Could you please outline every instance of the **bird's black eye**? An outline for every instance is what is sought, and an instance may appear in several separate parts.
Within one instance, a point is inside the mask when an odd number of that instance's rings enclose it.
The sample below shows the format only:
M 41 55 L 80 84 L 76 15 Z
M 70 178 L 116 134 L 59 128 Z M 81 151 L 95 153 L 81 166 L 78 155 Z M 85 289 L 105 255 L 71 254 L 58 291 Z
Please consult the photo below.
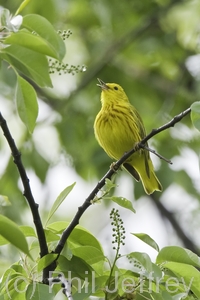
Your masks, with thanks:
M 118 87 L 116 86 L 113 88 L 116 90 L 118 90 Z

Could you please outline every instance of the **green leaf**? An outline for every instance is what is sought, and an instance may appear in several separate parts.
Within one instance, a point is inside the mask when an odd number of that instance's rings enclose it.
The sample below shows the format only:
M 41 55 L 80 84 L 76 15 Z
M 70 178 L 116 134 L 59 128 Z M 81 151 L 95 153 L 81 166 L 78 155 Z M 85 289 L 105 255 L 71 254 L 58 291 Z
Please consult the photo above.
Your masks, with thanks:
M 73 184 L 65 188 L 60 194 L 57 198 L 49 212 L 47 219 L 46 224 L 48 223 L 50 219 L 62 203 L 68 195 L 72 190 L 76 183 L 75 181 Z
M 196 129 L 198 129 L 200 132 L 200 101 L 196 102 L 194 102 L 191 106 L 191 118 L 192 122 Z
M 69 237 L 68 240 L 68 244 L 73 253 L 73 249 L 74 249 L 80 246 L 90 246 L 95 248 L 99 250 L 103 255 L 103 252 L 101 246 L 101 245 L 97 239 L 88 231 L 82 227 L 81 226 L 77 226 L 72 232 Z
M 164 264 L 164 267 L 170 270 L 176 275 L 180 282 L 182 282 L 185 287 L 187 287 L 188 291 L 191 290 L 198 298 L 199 300 L 200 296 L 200 283 L 199 285 L 200 279 L 200 272 L 194 267 L 190 265 L 182 263 L 168 262 Z
M 70 223 L 65 221 L 57 221 L 59 222 L 54 222 L 48 225 L 47 228 L 48 228 L 54 232 L 57 233 L 62 233 L 64 229 L 65 230 L 68 227 Z
M 59 241 L 60 240 L 60 236 L 51 231 L 52 230 L 45 229 L 44 232 L 45 230 L 45 234 L 47 243 L 55 241 Z
M 163 277 L 163 273 L 160 267 L 157 265 L 153 263 L 152 264 L 152 276 L 154 279 L 156 283 L 156 280 L 161 279 Z
M 17 77 L 18 83 L 16 93 L 16 101 L 18 113 L 22 121 L 26 126 L 29 132 L 31 133 L 33 132 L 38 114 L 38 106 L 36 93 L 34 89 L 28 82 L 18 75 Z
M 98 249 L 94 247 L 88 246 L 82 246 L 80 247 L 74 248 L 72 251 L 72 253 L 76 256 L 81 258 L 89 264 L 91 265 L 96 263 L 100 261 L 104 261 L 105 259 L 105 257 L 102 252 Z
M 37 237 L 35 232 L 33 228 L 29 226 L 21 226 L 19 227 L 20 229 L 26 237 Z
M 60 255 L 58 259 L 58 266 L 61 271 L 66 273 L 67 279 L 70 275 L 70 279 L 71 278 L 77 277 L 81 279 L 85 279 L 87 277 L 90 281 L 92 277 L 92 267 L 85 261 L 78 257 L 74 256 L 73 256 L 71 260 L 67 260 L 63 255 Z
M 44 256 L 39 260 L 37 267 L 38 272 L 40 272 L 46 267 L 52 263 L 54 261 L 55 261 L 58 256 L 58 254 L 48 254 Z
M 13 33 L 12 33 L 6 38 L 4 43 L 7 44 L 14 44 L 22 46 L 26 48 L 28 48 L 36 52 L 58 59 L 57 54 L 55 51 L 55 49 L 45 40 L 39 36 L 36 35 L 28 31 L 24 30 L 20 30 L 20 31 Z
M 20 5 L 15 14 L 15 16 L 19 14 L 27 5 L 30 1 L 31 0 L 24 0 Z
M 179 300 L 183 299 L 179 296 L 180 297 L 176 298 L 176 295 L 173 297 L 168 293 L 165 291 L 159 291 L 159 293 L 155 293 L 154 291 L 151 291 L 152 297 L 153 295 L 152 299 L 155 300 Z M 157 288 L 156 286 L 155 288 Z
M 21 274 L 16 273 L 14 276 L 8 276 L 6 283 L 2 291 L 2 292 L 4 296 L 4 300 L 11 300 L 9 299 L 18 300 L 26 300 L 25 295 L 26 290 L 28 282 L 28 278 L 27 278 Z
M 153 248 L 157 251 L 159 251 L 159 247 L 155 241 L 147 234 L 143 233 L 130 233 L 135 236 L 141 240 L 145 243 Z
M 45 40 L 48 42 L 49 47 L 59 60 L 61 60 L 64 58 L 66 50 L 65 45 L 61 37 L 58 35 L 49 21 L 43 17 L 39 15 L 33 14 L 29 14 L 31 15 L 26 15 L 23 19 L 23 23 L 22 25 L 31 32 L 33 31 L 35 32 Z
M 102 250 L 101 245 L 97 239 L 87 230 L 79 225 L 77 226 L 76 226 L 70 235 L 68 239 L 68 244 L 70 249 L 72 250 L 81 246 L 90 246 L 95 248 L 102 252 L 103 256 L 104 255 Z M 68 227 L 70 223 L 68 222 L 58 221 L 60 222 L 55 222 L 47 226 L 49 229 L 56 233 L 61 233 Z
M 55 295 L 52 288 L 51 290 L 50 287 L 41 283 L 36 282 L 32 282 L 34 283 L 29 284 L 26 291 L 26 299 L 29 300 L 41 300 L 45 299 L 52 300 L 54 299 Z
M 133 212 L 135 213 L 135 209 L 133 207 L 132 202 L 123 197 L 118 197 L 112 196 L 114 197 L 103 197 L 104 200 L 110 200 L 116 203 L 122 207 L 128 209 Z
M 0 215 L 0 234 L 6 239 L 13 245 L 26 254 L 30 257 L 31 257 L 28 249 L 28 245 L 24 235 L 17 225 L 12 221 L 6 217 L 2 215 Z
M 0 234 L 0 246 L 4 245 L 9 244 L 9 241 L 2 236 Z
M 115 188 L 117 186 L 114 182 L 113 184 L 113 181 L 107 178 L 105 180 L 105 190 L 108 194 L 109 193 L 111 189 Z
M 152 263 L 150 258 L 148 254 L 140 252 L 132 252 L 129 254 L 128 255 L 129 260 L 130 258 L 137 262 L 139 262 L 139 263 L 149 274 L 152 270 Z
M 169 246 L 162 248 L 158 254 L 156 261 L 156 263 L 160 263 L 159 264 L 167 261 L 176 262 L 182 263 L 194 266 L 195 267 L 200 267 L 200 259 L 196 254 L 189 250 L 181 247 L 175 246 Z
M 10 268 L 7 269 L 1 278 L 0 293 L 0 295 L 5 293 L 5 289 L 7 283 L 8 285 L 8 281 L 15 276 L 16 276 L 16 273 L 14 269 L 10 267 Z
M 8 47 L 4 48 L 1 52 L 1 57 L 8 62 L 11 66 L 18 71 L 23 73 L 26 76 L 32 80 L 38 85 L 41 87 L 52 87 L 51 79 L 50 79 L 48 63 L 46 56 L 42 54 L 21 46 L 19 45 L 15 45 L 13 44 Z

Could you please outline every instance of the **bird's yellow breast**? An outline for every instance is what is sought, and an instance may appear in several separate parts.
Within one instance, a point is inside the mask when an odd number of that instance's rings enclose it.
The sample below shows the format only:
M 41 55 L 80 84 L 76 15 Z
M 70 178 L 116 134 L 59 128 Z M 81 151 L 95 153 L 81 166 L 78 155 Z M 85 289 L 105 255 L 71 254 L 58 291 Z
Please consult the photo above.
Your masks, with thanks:
M 95 128 L 95 135 L 99 143 L 103 148 L 108 155 L 113 158 L 118 159 L 126 152 L 130 150 L 134 147 L 135 143 L 139 142 L 141 139 L 134 116 L 130 108 L 130 105 L 122 105 L 112 105 L 105 107 L 103 107 L 96 117 L 94 128 Z

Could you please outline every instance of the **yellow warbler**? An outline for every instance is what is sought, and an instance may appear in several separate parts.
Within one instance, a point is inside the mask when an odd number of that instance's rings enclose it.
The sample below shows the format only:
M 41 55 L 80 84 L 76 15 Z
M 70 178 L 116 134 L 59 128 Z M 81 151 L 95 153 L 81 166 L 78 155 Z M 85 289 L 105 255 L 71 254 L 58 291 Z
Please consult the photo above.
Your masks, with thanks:
M 101 101 L 102 107 L 99 113 L 97 114 L 94 125 L 95 136 L 100 145 L 109 156 L 117 160 L 121 158 L 124 154 L 130 150 L 139 142 L 144 138 L 146 134 L 142 119 L 136 109 L 131 105 L 127 96 L 123 89 L 120 85 L 113 83 L 105 83 L 100 79 L 98 79 L 99 83 L 98 86 L 102 89 L 101 96 Z M 138 181 L 141 179 L 142 183 L 147 194 L 151 194 L 156 190 L 161 192 L 162 187 L 154 172 L 153 164 L 150 158 L 149 151 L 141 149 L 130 156 L 122 166 Z

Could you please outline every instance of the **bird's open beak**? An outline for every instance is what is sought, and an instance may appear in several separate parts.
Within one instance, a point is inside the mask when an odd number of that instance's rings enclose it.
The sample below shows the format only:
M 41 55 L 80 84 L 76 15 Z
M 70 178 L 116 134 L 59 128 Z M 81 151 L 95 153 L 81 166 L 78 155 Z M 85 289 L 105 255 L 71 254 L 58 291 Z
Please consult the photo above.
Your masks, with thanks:
M 106 85 L 107 84 L 100 79 L 98 77 L 97 79 L 99 83 L 99 84 L 96 85 L 98 86 L 103 90 L 107 90 L 110 88 Z

